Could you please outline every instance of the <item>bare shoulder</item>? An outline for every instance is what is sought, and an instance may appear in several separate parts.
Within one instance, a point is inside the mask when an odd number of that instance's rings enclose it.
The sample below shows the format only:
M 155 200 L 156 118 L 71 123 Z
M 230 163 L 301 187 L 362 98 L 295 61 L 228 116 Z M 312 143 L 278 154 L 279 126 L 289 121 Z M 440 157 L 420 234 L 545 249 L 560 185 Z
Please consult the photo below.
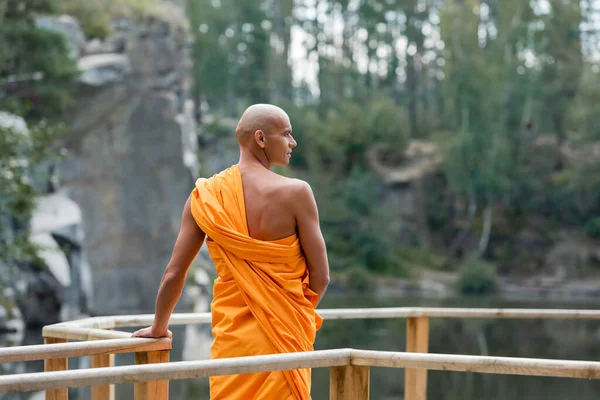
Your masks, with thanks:
M 285 185 L 284 183 L 285 191 L 285 196 L 292 204 L 296 205 L 307 206 L 314 203 L 314 195 L 311 186 L 307 182 L 300 179 L 292 178 L 285 178 Z
M 306 182 L 300 179 L 295 178 L 291 178 L 279 175 L 278 176 L 278 184 L 282 190 L 288 193 L 297 194 L 308 193 L 312 193 L 310 185 Z

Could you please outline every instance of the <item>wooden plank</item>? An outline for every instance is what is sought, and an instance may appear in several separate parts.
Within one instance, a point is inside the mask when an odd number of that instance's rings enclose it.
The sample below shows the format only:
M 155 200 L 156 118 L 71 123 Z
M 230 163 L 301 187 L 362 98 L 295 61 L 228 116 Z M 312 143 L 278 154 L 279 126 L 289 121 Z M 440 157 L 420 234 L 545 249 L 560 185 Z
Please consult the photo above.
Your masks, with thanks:
M 169 320 L 169 325 L 186 325 L 193 324 L 212 323 L 212 317 L 210 312 L 204 312 L 202 313 L 176 313 L 172 314 Z M 112 322 L 115 328 L 122 327 L 127 327 L 148 326 L 152 324 L 154 320 L 154 314 L 146 314 L 144 315 L 120 316 L 112 317 Z
M 91 400 L 115 400 L 115 388 L 114 384 L 108 384 L 102 385 L 92 386 L 91 391 Z M 92 356 L 92 368 L 103 368 L 110 367 L 114 366 L 114 354 L 101 354 Z
M 9 362 L 22 362 L 26 361 L 87 356 L 106 354 L 125 353 L 144 351 L 166 350 L 171 348 L 171 342 L 168 338 L 161 339 L 130 338 L 126 339 L 114 339 L 66 343 L 66 339 L 61 339 L 63 343 L 48 345 L 50 344 L 0 348 L 0 363 Z
M 554 309 L 523 309 L 481 308 L 449 308 L 415 307 L 392 307 L 388 308 L 324 309 L 317 311 L 326 319 L 379 319 L 425 317 L 448 318 L 494 318 L 527 319 L 600 319 L 600 310 Z M 72 340 L 91 340 L 124 338 L 128 337 L 128 333 L 115 331 L 111 332 L 105 330 L 119 327 L 148 326 L 153 320 L 153 314 L 144 314 L 140 315 L 96 317 L 50 325 L 43 328 L 43 336 L 56 337 Z M 171 316 L 170 323 L 175 324 L 196 324 L 211 323 L 211 313 L 176 313 Z
M 44 372 L 64 371 L 68 370 L 68 358 L 57 358 L 55 359 L 44 360 Z M 63 387 L 61 388 L 46 389 L 45 394 L 45 400 L 68 400 L 68 387 Z M 46 337 L 48 338 L 44 338 L 44 343 L 49 345 L 52 344 L 64 343 L 67 341 L 64 339 Z
M 419 317 L 417 318 L 408 318 L 407 325 L 406 352 L 428 353 L 429 319 L 426 317 Z M 404 400 L 426 400 L 427 384 L 427 369 L 414 369 L 410 368 L 405 370 L 405 385 L 404 389 L 405 393 Z
M 315 368 L 348 365 L 399 368 L 420 368 L 449 371 L 464 371 L 480 373 L 591 379 L 600 379 L 600 362 L 477 356 L 392 352 L 343 349 L 223 359 L 180 362 L 64 371 L 8 375 L 0 376 L 0 392 L 44 390 L 56 388 L 142 382 L 156 380 L 194 379 L 203 377 L 305 368 Z
M 468 372 L 510 375 L 537 376 L 589 379 L 600 379 L 600 362 L 592 361 L 582 361 L 502 357 L 436 354 L 357 350 L 352 350 L 352 364 L 376 367 L 401 368 L 421 368 L 429 370 L 434 370 Z
M 388 308 L 369 308 L 337 309 L 322 309 L 317 310 L 321 316 L 327 319 L 374 319 L 379 318 L 383 319 L 398 318 L 423 317 L 450 318 L 495 318 L 518 319 L 600 319 L 600 310 L 555 309 L 504 309 L 500 308 L 496 309 L 490 308 L 439 308 L 417 307 L 392 307 Z
M 90 340 L 113 339 L 125 339 L 131 337 L 131 333 L 126 332 L 92 328 L 88 328 L 77 326 L 73 327 L 65 324 L 58 326 L 47 326 L 43 328 L 43 337 L 53 337 L 71 340 L 84 340 L 82 341 Z
M 151 381 L 136 383 L 134 385 L 134 400 L 168 400 L 169 386 L 169 380 L 162 380 L 158 381 Z M 169 363 L 170 350 L 159 350 L 161 351 L 143 352 L 139 352 L 135 354 L 135 363 L 139 365 L 144 364 Z
M 367 366 L 363 366 L 348 365 L 344 366 L 339 366 L 330 368 L 330 400 L 369 400 L 369 394 L 370 368 Z
M 87 369 L 48 373 L 36 373 L 0 376 L 0 392 L 29 391 L 51 388 L 89 386 L 110 384 L 145 382 L 155 380 L 192 379 L 213 376 L 296 369 L 326 367 L 348 365 L 350 361 L 351 349 L 336 349 L 305 352 L 212 360 L 207 360 L 153 364 L 92 369 Z

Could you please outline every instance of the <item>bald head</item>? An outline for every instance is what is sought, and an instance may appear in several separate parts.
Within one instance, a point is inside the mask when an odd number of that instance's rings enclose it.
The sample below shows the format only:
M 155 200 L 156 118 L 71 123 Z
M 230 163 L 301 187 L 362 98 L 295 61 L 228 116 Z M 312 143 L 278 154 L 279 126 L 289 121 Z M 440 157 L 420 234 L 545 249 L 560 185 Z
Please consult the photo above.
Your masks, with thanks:
M 247 108 L 240 119 L 236 128 L 236 137 L 241 145 L 246 145 L 253 141 L 255 132 L 260 130 L 267 134 L 271 133 L 275 129 L 283 125 L 289 125 L 289 118 L 283 109 L 273 105 L 267 104 L 256 104 Z

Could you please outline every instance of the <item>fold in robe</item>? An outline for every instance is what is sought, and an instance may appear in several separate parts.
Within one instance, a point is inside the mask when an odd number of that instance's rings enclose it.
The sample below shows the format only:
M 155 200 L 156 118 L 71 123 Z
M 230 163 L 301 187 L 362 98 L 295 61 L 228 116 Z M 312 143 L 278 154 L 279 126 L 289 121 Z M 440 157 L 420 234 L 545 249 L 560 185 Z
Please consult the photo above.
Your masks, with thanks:
M 196 222 L 207 235 L 207 246 L 219 277 L 214 281 L 214 296 L 211 305 L 213 342 L 211 349 L 211 359 L 267 354 L 312 351 L 316 333 L 322 323 L 322 319 L 315 311 L 317 296 L 308 286 L 308 269 L 297 235 L 274 241 L 263 241 L 250 238 L 248 231 L 242 182 L 239 168 L 235 165 L 209 179 L 199 178 L 191 197 L 191 211 Z M 261 399 L 310 399 L 310 369 L 210 377 L 210 392 L 212 400 Z

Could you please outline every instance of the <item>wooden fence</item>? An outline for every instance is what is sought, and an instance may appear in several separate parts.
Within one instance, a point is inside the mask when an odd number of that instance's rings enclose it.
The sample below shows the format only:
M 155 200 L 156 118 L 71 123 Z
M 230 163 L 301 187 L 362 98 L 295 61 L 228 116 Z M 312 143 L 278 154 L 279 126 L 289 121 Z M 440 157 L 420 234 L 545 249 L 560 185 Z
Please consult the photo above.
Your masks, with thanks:
M 330 399 L 369 399 L 369 367 L 405 368 L 405 400 L 426 400 L 427 370 L 467 371 L 471 372 L 594 379 L 600 378 L 600 362 L 432 354 L 428 354 L 429 318 L 463 318 L 600 319 L 600 311 L 590 310 L 418 308 L 380 308 L 375 309 L 331 309 L 318 311 L 327 319 L 407 318 L 406 352 L 394 352 L 339 349 L 299 353 L 186 362 L 169 362 L 170 341 L 166 339 L 150 339 L 130 338 L 130 333 L 113 330 L 120 327 L 143 326 L 153 323 L 153 315 L 97 317 L 47 326 L 42 329 L 46 344 L 0 349 L 0 363 L 39 360 L 45 360 L 45 372 L 41 373 L 11 375 L 0 377 L 0 391 L 19 391 L 46 390 L 46 400 L 67 400 L 67 387 L 92 386 L 92 400 L 114 400 L 114 383 L 133 383 L 135 400 L 147 399 L 158 400 L 168 399 L 169 380 L 302 368 L 330 368 Z M 171 324 L 197 324 L 210 322 L 210 313 L 173 314 Z M 67 367 L 67 358 L 91 355 L 93 368 L 69 371 Z M 114 367 L 114 353 L 135 353 L 135 366 Z M 67 340 L 84 341 L 67 343 Z

